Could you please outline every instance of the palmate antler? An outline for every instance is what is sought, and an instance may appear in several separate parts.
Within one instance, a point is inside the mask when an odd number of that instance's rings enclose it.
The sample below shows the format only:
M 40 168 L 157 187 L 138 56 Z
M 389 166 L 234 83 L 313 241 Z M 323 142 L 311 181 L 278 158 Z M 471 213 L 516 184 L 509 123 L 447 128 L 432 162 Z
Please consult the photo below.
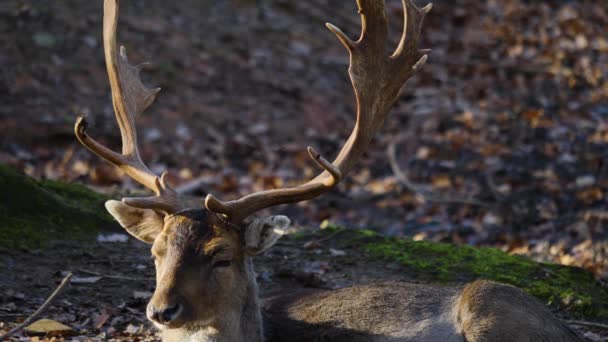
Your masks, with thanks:
M 402 0 L 404 11 L 404 31 L 398 46 L 390 57 L 385 50 L 388 33 L 388 23 L 383 0 L 357 0 L 362 26 L 360 38 L 353 42 L 339 29 L 332 24 L 327 24 L 350 53 L 349 73 L 357 100 L 357 120 L 353 131 L 333 163 L 320 156 L 312 147 L 308 147 L 309 155 L 324 171 L 312 180 L 297 187 L 260 191 L 232 201 L 221 201 L 212 195 L 206 196 L 205 206 L 210 211 L 227 216 L 229 220 L 237 224 L 258 210 L 280 204 L 291 203 L 312 199 L 335 187 L 359 160 L 396 100 L 403 85 L 427 60 L 427 51 L 417 49 L 423 18 L 431 8 L 430 4 L 423 8 L 418 8 L 409 0 Z M 117 166 L 136 181 L 155 192 L 156 196 L 144 198 L 126 198 L 122 201 L 131 206 L 172 213 L 189 208 L 188 201 L 181 199 L 166 181 L 166 172 L 159 177 L 149 170 L 141 159 L 138 151 L 135 117 L 150 106 L 160 89 L 146 89 L 139 77 L 141 66 L 129 66 L 124 47 L 118 52 L 116 46 L 116 33 L 118 9 L 117 0 L 104 0 L 104 49 L 114 108 L 122 139 L 122 155 L 110 150 L 87 135 L 85 118 L 79 118 L 75 127 L 76 134 L 81 143 L 98 155 Z
M 356 41 L 352 41 L 337 27 L 328 23 L 327 27 L 334 33 L 350 53 L 349 73 L 357 100 L 357 120 L 353 131 L 333 163 L 328 162 L 311 147 L 307 148 L 312 159 L 325 171 L 310 181 L 297 187 L 260 191 L 232 201 L 221 201 L 209 194 L 204 202 L 207 209 L 214 212 L 227 215 L 230 220 L 237 223 L 258 210 L 281 204 L 298 202 L 314 198 L 336 186 L 352 168 L 367 148 L 372 138 L 383 123 L 386 116 L 397 99 L 402 86 L 426 62 L 428 50 L 418 50 L 417 46 L 424 17 L 431 9 L 431 4 L 419 9 L 409 0 L 402 0 L 404 11 L 404 31 L 398 46 L 390 57 L 385 50 L 388 33 L 388 23 L 383 0 L 357 0 L 362 26 L 360 38 Z
M 153 102 L 161 88 L 153 89 L 146 88 L 141 81 L 139 74 L 145 64 L 134 66 L 129 64 L 124 46 L 117 50 L 116 35 L 118 12 L 118 5 L 117 0 L 104 0 L 103 34 L 105 58 L 112 94 L 112 100 L 116 118 L 120 129 L 122 142 L 122 155 L 107 148 L 88 136 L 86 132 L 87 124 L 83 117 L 79 117 L 75 125 L 75 133 L 80 142 L 90 150 L 106 160 L 117 166 L 136 181 L 155 192 L 156 197 L 140 198 L 124 198 L 123 202 L 136 207 L 153 209 L 168 213 L 173 213 L 186 208 L 166 180 L 167 173 L 165 172 L 159 177 L 152 172 L 141 160 L 137 144 L 137 134 L 135 124 L 135 117 L 147 109 Z

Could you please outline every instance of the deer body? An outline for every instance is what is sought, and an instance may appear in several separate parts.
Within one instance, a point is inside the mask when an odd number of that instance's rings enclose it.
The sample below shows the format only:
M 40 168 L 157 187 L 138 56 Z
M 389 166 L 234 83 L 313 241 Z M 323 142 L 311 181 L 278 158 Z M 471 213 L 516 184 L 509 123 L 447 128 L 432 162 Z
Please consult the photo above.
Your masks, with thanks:
M 269 341 L 306 342 L 310 341 L 365 342 L 480 342 L 484 341 L 501 342 L 528 342 L 537 341 L 556 342 L 583 341 L 561 322 L 555 319 L 551 312 L 535 299 L 515 287 L 490 281 L 476 281 L 459 288 L 406 283 L 390 283 L 351 287 L 338 290 L 318 292 L 297 296 L 289 296 L 271 299 L 266 306 L 267 322 Z
M 320 341 L 384 342 L 427 341 L 491 342 L 529 341 L 566 342 L 583 341 L 542 304 L 516 287 L 489 281 L 478 280 L 461 287 L 450 287 L 394 282 L 351 287 L 330 291 L 313 291 L 289 294 L 268 299 L 261 308 L 252 258 L 272 246 L 289 222 L 284 216 L 253 219 L 246 228 L 237 232 L 226 228 L 222 218 L 201 209 L 167 216 L 153 242 L 152 252 L 156 259 L 157 287 L 148 307 L 148 316 L 163 332 L 163 341 L 220 342 L 243 342 L 282 341 L 297 342 Z M 131 234 L 135 231 L 129 220 L 143 217 L 144 209 L 133 208 L 121 202 L 109 201 L 105 206 Z M 161 311 L 157 308 L 174 308 L 177 302 L 180 310 Z M 238 236 L 243 230 L 251 234 Z
M 331 291 L 314 292 L 299 296 L 291 296 L 270 299 L 266 306 L 269 341 L 286 341 L 288 336 L 294 336 L 289 340 L 294 342 L 307 341 L 314 341 L 322 337 L 329 341 L 443 341 L 447 342 L 462 341 L 462 335 L 458 332 L 453 308 L 457 300 L 457 291 L 453 288 L 444 288 L 403 283 L 387 283 L 352 287 Z
M 152 104 L 159 89 L 148 89 L 139 78 L 140 67 L 129 64 L 125 50 L 117 47 L 118 0 L 105 0 L 103 25 L 104 49 L 115 114 L 121 133 L 122 153 L 112 151 L 89 136 L 85 118 L 78 118 L 75 127 L 76 136 L 85 147 L 123 170 L 127 175 L 154 192 L 154 196 L 105 202 L 107 210 L 133 236 L 150 245 L 156 268 L 156 289 L 147 307 L 146 316 L 162 331 L 163 341 L 218 342 L 307 341 L 347 341 L 386 342 L 409 341 L 466 341 L 470 342 L 501 341 L 578 341 L 578 337 L 551 314 L 544 306 L 515 287 L 479 280 L 460 288 L 432 287 L 424 285 L 393 283 L 351 287 L 339 290 L 286 296 L 269 300 L 265 307 L 266 332 L 262 318 L 252 258 L 270 248 L 282 236 L 290 221 L 284 216 L 251 218 L 255 212 L 275 205 L 309 200 L 333 189 L 356 164 L 381 126 L 404 83 L 425 64 L 428 52 L 417 48 L 423 19 L 432 7 L 417 8 L 410 0 L 402 0 L 404 12 L 404 32 L 396 49 L 390 55 L 386 52 L 388 24 L 383 0 L 357 0 L 362 24 L 361 36 L 354 42 L 332 24 L 326 24 L 346 48 L 350 56 L 349 72 L 357 102 L 357 117 L 354 130 L 332 163 L 308 147 L 310 158 L 324 171 L 310 181 L 296 187 L 259 191 L 231 201 L 221 201 L 211 194 L 203 201 L 193 201 L 178 194 L 167 181 L 166 172 L 159 177 L 145 165 L 139 154 L 135 118 Z

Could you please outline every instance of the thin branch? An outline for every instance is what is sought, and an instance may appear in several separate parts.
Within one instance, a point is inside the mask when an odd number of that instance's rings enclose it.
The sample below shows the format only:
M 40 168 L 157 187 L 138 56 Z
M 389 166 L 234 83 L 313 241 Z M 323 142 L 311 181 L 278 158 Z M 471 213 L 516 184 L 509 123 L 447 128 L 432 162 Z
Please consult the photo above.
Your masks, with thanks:
M 401 135 L 391 140 L 387 148 L 387 154 L 390 166 L 398 181 L 410 191 L 421 196 L 426 201 L 437 203 L 452 204 L 464 204 L 485 207 L 489 206 L 489 204 L 477 200 L 473 198 L 461 197 L 452 195 L 448 196 L 442 196 L 432 193 L 421 185 L 413 183 L 409 178 L 407 171 L 400 168 L 396 155 L 396 145 L 405 139 L 405 135 Z
M 334 232 L 327 236 L 323 237 L 319 239 L 313 240 L 319 243 L 322 242 L 328 241 L 343 233 L 347 231 L 346 229 L 341 229 Z
M 493 172 L 492 170 L 487 170 L 484 174 L 484 179 L 489 190 L 491 194 L 496 202 L 501 203 L 506 202 L 506 197 L 502 194 L 500 192 L 496 183 L 494 179 Z
M 104 278 L 111 279 L 121 280 L 134 281 L 146 281 L 155 280 L 154 278 L 144 277 L 132 277 L 117 275 L 108 275 L 89 270 L 84 269 L 80 269 L 77 271 L 87 274 Z
M 4 335 L 0 336 L 0 341 L 7 339 L 22 329 L 27 326 L 43 312 L 62 291 L 66 286 L 69 282 L 73 274 L 69 272 L 68 274 L 54 291 L 36 311 L 30 315 L 27 319 Z
M 582 326 L 597 328 L 605 330 L 608 330 L 608 324 L 604 324 L 595 322 L 584 321 L 576 320 L 564 320 L 564 322 L 569 323 L 567 324 Z

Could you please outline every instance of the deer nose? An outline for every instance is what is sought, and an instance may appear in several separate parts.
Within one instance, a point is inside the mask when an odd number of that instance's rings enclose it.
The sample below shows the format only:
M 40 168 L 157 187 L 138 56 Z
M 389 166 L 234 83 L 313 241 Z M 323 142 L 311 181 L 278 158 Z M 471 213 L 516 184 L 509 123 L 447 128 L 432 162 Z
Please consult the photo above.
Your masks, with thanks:
M 147 314 L 149 319 L 153 321 L 157 322 L 161 324 L 168 324 L 177 319 L 182 311 L 182 307 L 179 303 L 175 303 L 162 307 L 156 307 L 151 304 L 148 305 L 147 310 Z

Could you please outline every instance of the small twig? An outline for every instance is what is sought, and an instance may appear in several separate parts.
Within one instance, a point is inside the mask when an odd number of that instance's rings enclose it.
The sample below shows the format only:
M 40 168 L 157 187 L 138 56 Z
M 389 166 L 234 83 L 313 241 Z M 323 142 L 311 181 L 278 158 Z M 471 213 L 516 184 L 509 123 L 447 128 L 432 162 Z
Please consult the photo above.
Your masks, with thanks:
M 486 170 L 488 171 L 484 172 L 484 177 L 486 184 L 489 189 L 492 196 L 497 203 L 501 203 L 506 202 L 506 199 L 504 195 L 500 193 L 500 192 L 493 176 L 493 174 L 491 170 Z
M 97 272 L 89 270 L 83 269 L 79 269 L 78 271 L 82 273 L 90 274 L 91 275 L 109 279 L 125 280 L 132 281 L 146 281 L 155 280 L 154 278 L 150 278 L 144 277 L 141 278 L 137 277 L 132 277 L 116 275 L 107 275 Z
M 411 182 L 407 173 L 408 172 L 401 169 L 397 160 L 396 153 L 396 145 L 404 139 L 406 135 L 401 135 L 391 140 L 387 148 L 387 154 L 390 166 L 398 181 L 410 191 L 419 195 L 426 201 L 437 203 L 456 204 L 465 204 L 486 207 L 490 205 L 488 204 L 477 200 L 473 198 L 465 198 L 454 196 L 440 196 L 431 193 L 419 185 Z
M 576 325 L 590 327 L 597 328 L 605 330 L 608 330 L 608 324 L 604 324 L 595 322 L 582 321 L 578 320 L 564 320 L 564 322 L 565 322 L 572 325 Z
M 319 243 L 322 242 L 328 241 L 343 233 L 347 231 L 347 229 L 341 229 L 329 234 L 329 235 L 319 239 L 314 240 Z
M 40 307 L 25 320 L 20 324 L 14 328 L 4 335 L 0 336 L 0 341 L 4 340 L 10 337 L 22 329 L 27 326 L 43 312 L 62 291 L 69 282 L 73 274 L 69 273 L 62 281 L 59 285 Z

